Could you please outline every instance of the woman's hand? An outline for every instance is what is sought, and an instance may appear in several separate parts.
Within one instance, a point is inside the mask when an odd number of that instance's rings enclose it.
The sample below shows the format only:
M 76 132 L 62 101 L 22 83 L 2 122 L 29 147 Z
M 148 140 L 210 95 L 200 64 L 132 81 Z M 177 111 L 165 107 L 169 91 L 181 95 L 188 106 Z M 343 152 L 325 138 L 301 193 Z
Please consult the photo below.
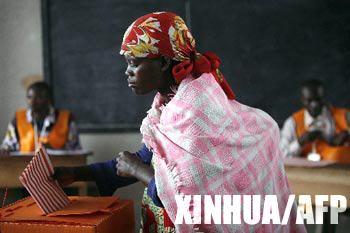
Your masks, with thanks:
M 52 178 L 57 180 L 60 184 L 62 187 L 67 186 L 71 184 L 76 181 L 75 173 L 74 171 L 74 167 L 55 167 L 54 169 L 54 173 L 52 176 Z
M 118 176 L 129 177 L 135 177 L 137 169 L 139 168 L 142 163 L 142 160 L 137 156 L 127 151 L 123 151 L 125 152 L 120 152 L 118 157 L 116 159 L 117 165 L 116 163 L 117 174 Z
M 147 187 L 149 183 L 154 176 L 154 172 L 153 168 L 149 165 L 144 163 L 143 162 L 138 156 L 127 151 L 123 151 L 125 152 L 120 152 L 118 157 L 116 159 L 117 164 L 116 165 L 117 174 L 118 176 L 129 177 L 134 177 L 144 183 Z

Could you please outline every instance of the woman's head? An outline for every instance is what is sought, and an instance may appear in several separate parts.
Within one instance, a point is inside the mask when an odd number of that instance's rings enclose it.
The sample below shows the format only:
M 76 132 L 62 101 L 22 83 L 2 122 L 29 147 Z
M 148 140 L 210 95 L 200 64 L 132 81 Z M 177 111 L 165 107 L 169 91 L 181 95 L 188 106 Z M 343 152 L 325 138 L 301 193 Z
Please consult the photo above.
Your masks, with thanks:
M 161 92 L 168 92 L 170 85 L 175 83 L 172 73 L 173 66 L 179 62 L 190 59 L 191 55 L 195 50 L 195 42 L 192 36 L 184 22 L 179 16 L 169 12 L 155 12 L 157 13 L 148 14 L 139 18 L 133 23 L 129 27 L 125 33 L 122 44 L 120 54 L 124 55 L 128 65 L 125 73 L 128 77 L 128 84 L 136 94 L 146 94 L 155 89 Z
M 129 85 L 136 94 L 146 94 L 155 89 L 162 93 L 166 93 L 172 84 L 178 84 L 189 75 L 195 78 L 199 77 L 202 73 L 211 73 L 230 99 L 234 99 L 234 94 L 221 73 L 218 68 L 221 61 L 215 54 L 209 52 L 201 54 L 196 51 L 194 38 L 182 18 L 173 13 L 167 12 L 155 12 L 141 17 L 132 23 L 126 31 L 124 35 L 121 47 L 120 54 L 125 56 L 128 66 L 125 73 L 128 77 Z
M 163 56 L 176 61 L 182 61 L 190 59 L 192 54 L 195 52 L 195 40 L 181 17 L 169 12 L 157 12 L 145 15 L 139 18 L 130 25 L 124 35 L 120 53 L 122 55 L 128 55 L 137 58 L 159 58 Z

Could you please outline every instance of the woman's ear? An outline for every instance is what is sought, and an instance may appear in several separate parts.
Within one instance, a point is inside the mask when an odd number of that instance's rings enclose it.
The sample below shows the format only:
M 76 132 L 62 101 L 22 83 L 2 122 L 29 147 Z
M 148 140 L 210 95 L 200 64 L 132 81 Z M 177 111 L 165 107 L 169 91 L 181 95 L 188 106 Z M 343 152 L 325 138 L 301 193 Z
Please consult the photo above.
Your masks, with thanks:
M 170 68 L 171 64 L 171 59 L 167 57 L 165 57 L 163 56 L 161 60 L 161 69 L 162 71 L 166 71 Z

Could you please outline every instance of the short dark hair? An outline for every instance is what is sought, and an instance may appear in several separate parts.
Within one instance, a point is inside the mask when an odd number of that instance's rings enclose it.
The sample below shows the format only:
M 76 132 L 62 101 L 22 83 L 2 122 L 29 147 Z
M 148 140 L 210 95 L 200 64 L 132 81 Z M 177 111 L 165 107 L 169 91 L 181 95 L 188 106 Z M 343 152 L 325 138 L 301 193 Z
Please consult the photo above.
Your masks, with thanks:
M 308 80 L 304 80 L 301 85 L 301 88 L 310 88 L 308 89 L 316 88 L 320 87 L 324 89 L 324 85 L 322 81 L 317 79 L 306 79 Z
M 43 81 L 33 82 L 27 89 L 27 93 L 30 89 L 37 92 L 46 92 L 48 97 L 51 100 L 49 101 L 53 101 L 53 97 L 51 88 L 50 87 L 46 82 Z

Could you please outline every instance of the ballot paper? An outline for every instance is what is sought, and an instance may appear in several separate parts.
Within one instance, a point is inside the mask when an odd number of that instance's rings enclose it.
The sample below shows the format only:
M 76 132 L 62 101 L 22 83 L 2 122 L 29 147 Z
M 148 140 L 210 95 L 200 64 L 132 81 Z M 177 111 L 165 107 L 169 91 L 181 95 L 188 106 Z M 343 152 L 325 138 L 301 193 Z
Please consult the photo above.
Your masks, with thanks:
M 44 147 L 40 146 L 33 157 L 31 161 L 27 166 L 19 178 L 21 182 L 33 198 L 37 204 L 45 214 L 48 214 L 61 209 L 69 204 L 69 200 L 67 196 L 59 185 L 57 181 L 52 179 L 51 177 L 54 171 L 53 166 L 47 153 Z

